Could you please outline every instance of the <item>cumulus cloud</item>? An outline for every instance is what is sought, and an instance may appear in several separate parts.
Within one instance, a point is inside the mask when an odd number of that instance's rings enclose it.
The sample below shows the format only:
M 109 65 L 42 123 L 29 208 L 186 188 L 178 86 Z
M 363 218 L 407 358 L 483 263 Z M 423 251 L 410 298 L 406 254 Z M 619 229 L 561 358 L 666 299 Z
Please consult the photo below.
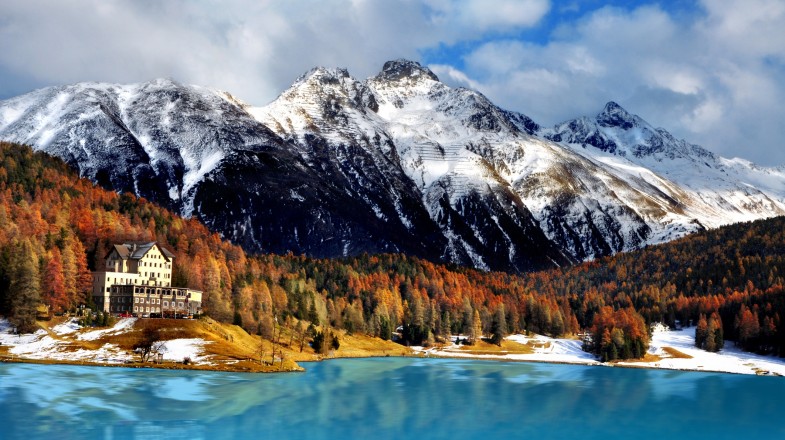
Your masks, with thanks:
M 441 81 L 450 83 L 456 86 L 464 87 L 476 90 L 483 86 L 470 78 L 463 72 L 453 66 L 441 64 L 431 64 L 427 67 L 438 76 Z
M 398 1 L 338 0 L 327 2 L 312 0 L 267 1 L 241 0 L 222 2 L 211 0 L 128 1 L 114 0 L 13 0 L 0 3 L 0 74 L 9 78 L 35 78 L 31 81 L 10 81 L 0 85 L 0 98 L 27 91 L 18 89 L 29 84 L 44 85 L 86 81 L 136 82 L 166 76 L 185 82 L 227 89 L 250 102 L 261 105 L 271 100 L 298 76 L 314 66 L 347 67 L 357 77 L 374 75 L 386 60 L 400 57 L 419 59 L 421 50 L 443 44 L 448 45 L 535 24 L 549 9 L 548 0 L 402 0 Z
M 574 23 L 555 30 L 547 44 L 535 44 L 513 39 L 490 41 L 465 55 L 462 73 L 473 80 L 478 89 L 502 106 L 524 112 L 539 122 L 549 125 L 580 115 L 594 115 L 608 100 L 614 100 L 658 126 L 662 126 L 676 134 L 725 156 L 743 156 L 765 165 L 785 164 L 785 148 L 780 148 L 785 135 L 783 100 L 785 94 L 785 3 L 773 0 L 729 1 L 704 0 L 698 14 L 689 19 L 673 16 L 659 6 L 644 6 L 631 10 L 607 7 L 591 12 Z
M 505 108 L 522 111 L 544 125 L 581 115 L 595 114 L 607 100 L 614 100 L 653 123 L 726 156 L 741 155 L 767 165 L 785 163 L 785 149 L 780 147 L 785 136 L 785 37 L 785 3 L 780 0 L 699 0 L 695 13 L 677 14 L 656 2 L 636 8 L 592 7 L 583 2 L 552 3 L 547 0 L 342 0 L 234 1 L 200 0 L 10 0 L 0 2 L 0 100 L 41 86 L 86 81 L 139 82 L 161 77 L 228 90 L 249 103 L 263 105 L 276 97 L 301 74 L 314 66 L 345 67 L 357 78 L 374 75 L 386 60 L 402 57 L 424 61 L 424 54 L 441 53 L 432 68 L 447 83 L 478 89 Z M 525 38 L 526 31 L 539 32 L 539 38 Z
M 483 32 L 490 30 L 498 31 L 511 28 L 526 27 L 534 25 L 549 11 L 550 5 L 547 0 L 426 0 L 426 5 L 430 6 L 432 22 L 451 27 L 460 27 L 463 33 L 467 31 Z

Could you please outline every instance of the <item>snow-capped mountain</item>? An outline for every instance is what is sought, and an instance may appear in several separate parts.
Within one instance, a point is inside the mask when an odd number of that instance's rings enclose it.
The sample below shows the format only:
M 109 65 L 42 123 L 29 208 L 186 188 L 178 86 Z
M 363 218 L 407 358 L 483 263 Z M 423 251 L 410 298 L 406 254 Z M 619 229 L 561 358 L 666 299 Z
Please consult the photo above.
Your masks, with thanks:
M 65 159 L 85 176 L 119 191 L 131 191 L 192 216 L 251 251 L 292 252 L 324 257 L 371 252 L 400 252 L 487 269 L 521 271 L 567 264 L 678 237 L 705 227 L 785 214 L 785 173 L 781 170 L 758 167 L 746 161 L 725 159 L 674 137 L 610 102 L 596 118 L 580 118 L 545 129 L 523 114 L 500 109 L 476 91 L 446 86 L 429 70 L 414 62 L 399 60 L 386 63 L 379 74 L 366 80 L 353 79 L 346 70 L 318 68 L 307 72 L 268 106 L 252 107 L 227 93 L 163 80 L 137 85 L 82 84 L 44 89 L 0 103 L 0 139 L 25 143 Z
M 362 82 L 350 77 L 344 69 L 315 69 L 301 78 L 275 101 L 266 107 L 247 109 L 257 119 L 297 146 L 303 157 L 310 158 L 316 154 L 315 148 L 323 149 L 330 163 L 340 164 L 340 170 L 334 176 L 351 180 L 360 188 L 377 185 L 387 189 L 386 200 L 370 200 L 371 208 L 380 221 L 410 227 L 417 222 L 412 221 L 412 210 L 402 208 L 398 189 L 380 178 L 363 181 L 369 170 L 380 170 L 382 175 L 399 176 L 407 182 L 407 189 L 418 197 L 419 209 L 447 241 L 439 250 L 440 259 L 487 269 L 519 270 L 569 263 L 572 259 L 550 243 L 529 211 L 514 192 L 495 177 L 493 167 L 467 148 L 472 140 L 480 141 L 487 124 L 506 123 L 508 133 L 518 133 L 520 129 L 493 112 L 500 112 L 482 96 L 466 90 L 452 90 L 438 81 L 433 73 L 412 62 L 388 62 L 378 76 Z
M 613 168 L 631 170 L 641 178 L 655 185 L 663 178 L 682 189 L 688 197 L 679 199 L 686 207 L 685 213 L 708 228 L 782 214 L 785 207 L 785 173 L 782 168 L 765 168 L 741 159 L 728 159 L 720 157 L 701 147 L 675 138 L 663 128 L 655 128 L 639 117 L 629 113 L 614 102 L 609 102 L 593 120 L 585 117 L 562 123 L 551 129 L 541 129 L 538 134 Z M 639 169 L 644 168 L 650 172 L 644 172 Z M 653 179 L 652 172 L 658 176 Z

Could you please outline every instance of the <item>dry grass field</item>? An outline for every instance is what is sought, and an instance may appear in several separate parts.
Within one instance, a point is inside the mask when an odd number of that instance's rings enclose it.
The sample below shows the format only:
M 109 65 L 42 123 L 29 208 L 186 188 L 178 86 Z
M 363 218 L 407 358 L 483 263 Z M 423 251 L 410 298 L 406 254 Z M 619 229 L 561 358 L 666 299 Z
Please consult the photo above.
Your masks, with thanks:
M 503 340 L 501 346 L 489 343 L 485 341 L 478 341 L 473 345 L 464 345 L 459 348 L 461 352 L 469 353 L 475 355 L 495 355 L 518 354 L 530 354 L 534 352 L 534 341 L 531 341 L 526 344 L 522 344 L 517 342 L 507 340 Z
M 297 362 L 322 360 L 332 358 L 403 356 L 411 354 L 411 350 L 399 344 L 364 335 L 350 335 L 341 330 L 332 330 L 338 337 L 341 347 L 324 354 L 317 354 L 310 346 L 306 337 L 301 350 L 299 338 L 287 328 L 282 328 L 279 343 L 274 346 L 271 341 L 249 334 L 239 326 L 220 323 L 209 318 L 193 319 L 138 319 L 126 328 L 85 328 L 66 333 L 57 329 L 58 325 L 65 324 L 70 318 L 56 317 L 48 321 L 39 321 L 39 325 L 50 339 L 51 344 L 56 346 L 57 357 L 19 355 L 11 353 L 9 345 L 0 345 L 0 361 L 46 363 L 56 364 L 67 363 L 95 365 L 118 365 L 117 362 L 104 362 L 99 359 L 69 358 L 69 354 L 83 353 L 87 351 L 98 351 L 110 344 L 128 359 L 119 365 L 130 367 L 152 367 L 159 368 L 254 372 L 303 371 Z M 142 338 L 144 332 L 149 329 L 157 331 L 159 341 L 188 340 L 200 340 L 200 362 L 186 362 L 182 360 L 166 359 L 159 363 L 149 362 L 142 363 L 140 356 L 134 354 L 134 347 Z M 89 333 L 94 336 L 86 338 Z
M 670 355 L 670 357 L 680 359 L 690 359 L 694 358 L 690 355 L 684 353 L 674 348 L 666 346 L 662 348 L 666 353 Z

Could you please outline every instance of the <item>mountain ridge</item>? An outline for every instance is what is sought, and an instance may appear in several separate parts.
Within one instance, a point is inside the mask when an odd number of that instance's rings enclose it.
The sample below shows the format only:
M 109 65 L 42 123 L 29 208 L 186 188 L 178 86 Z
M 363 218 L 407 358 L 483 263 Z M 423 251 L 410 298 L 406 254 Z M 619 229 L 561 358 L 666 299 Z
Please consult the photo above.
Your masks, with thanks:
M 313 68 L 301 76 L 272 103 L 258 108 L 229 93 L 163 79 L 128 86 L 88 83 L 44 89 L 0 102 L 0 139 L 29 144 L 64 159 L 83 175 L 110 189 L 135 193 L 201 221 L 250 252 L 302 253 L 318 257 L 347 256 L 365 252 L 404 252 L 426 258 L 491 270 L 524 271 L 565 265 L 676 238 L 692 232 L 729 223 L 785 214 L 785 172 L 722 157 L 653 127 L 611 100 L 595 118 L 583 117 L 546 128 L 520 113 L 499 108 L 478 91 L 446 86 L 426 67 L 407 59 L 386 62 L 378 75 L 360 81 L 345 69 Z

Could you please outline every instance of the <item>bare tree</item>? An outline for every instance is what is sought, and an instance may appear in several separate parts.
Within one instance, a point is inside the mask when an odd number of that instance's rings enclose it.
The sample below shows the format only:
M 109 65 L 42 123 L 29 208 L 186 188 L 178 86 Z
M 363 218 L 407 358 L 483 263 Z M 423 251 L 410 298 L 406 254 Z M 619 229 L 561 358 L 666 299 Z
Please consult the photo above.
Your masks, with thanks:
M 260 364 L 264 364 L 264 358 L 266 351 L 264 342 L 264 338 L 260 337 L 259 346 L 258 345 L 259 360 Z
M 163 347 L 163 343 L 160 339 L 160 331 L 156 328 L 149 326 L 143 329 L 141 338 L 133 347 L 135 352 L 139 353 L 142 363 L 147 362 L 152 354 L 161 351 Z
M 288 346 L 291 347 L 293 342 L 294 335 L 294 331 L 293 330 L 294 326 L 292 324 L 293 319 L 291 316 L 287 315 L 285 323 L 286 327 L 290 334 L 290 338 Z
M 298 335 L 299 341 L 299 351 L 302 352 L 304 344 L 306 332 L 302 321 L 298 321 L 298 323 L 296 329 Z

